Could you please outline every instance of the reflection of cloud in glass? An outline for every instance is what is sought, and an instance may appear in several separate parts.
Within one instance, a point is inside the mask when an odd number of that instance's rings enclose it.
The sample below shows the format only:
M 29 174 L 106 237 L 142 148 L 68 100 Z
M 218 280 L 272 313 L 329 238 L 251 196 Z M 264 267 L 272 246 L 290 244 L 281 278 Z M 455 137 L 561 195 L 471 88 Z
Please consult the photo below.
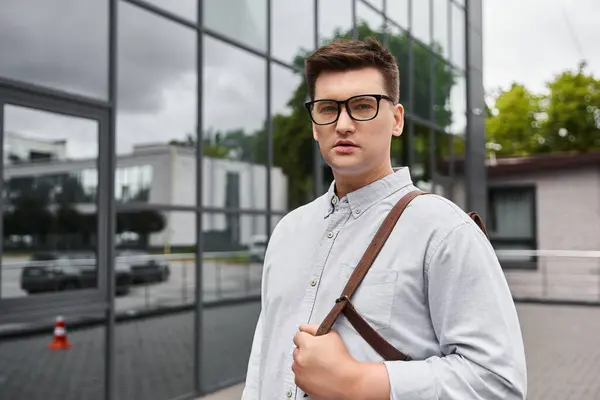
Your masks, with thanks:
M 156 6 L 166 10 L 193 22 L 197 21 L 197 0 L 143 0 L 148 3 L 156 5 Z
M 67 159 L 96 158 L 98 154 L 98 125 L 97 121 L 58 114 L 11 105 L 7 105 L 4 109 L 4 132 L 15 134 L 20 138 L 47 141 L 65 141 Z
M 299 1 L 295 2 L 275 1 L 272 5 L 272 50 L 274 57 L 280 59 L 289 63 L 293 62 L 294 57 L 301 51 L 310 50 L 314 49 L 314 4 L 310 1 Z
M 0 8 L 0 55 L 0 76 L 95 97 L 107 98 L 108 90 L 108 2 L 92 0 L 58 0 L 48 1 L 26 0 L 2 0 Z
M 117 150 L 119 154 L 130 153 L 135 144 L 165 142 L 175 138 L 182 138 L 196 129 L 197 88 L 196 69 L 196 31 L 165 19 L 131 4 L 121 2 L 119 10 L 118 45 L 118 87 Z
M 287 104 L 294 92 L 302 81 L 302 77 L 299 73 L 273 63 L 272 70 L 272 98 L 271 102 L 272 112 L 273 115 L 280 114 L 289 115 L 291 111 Z
M 244 129 L 247 134 L 262 128 L 266 115 L 265 106 L 266 88 L 265 75 L 266 63 L 264 59 L 230 46 L 213 38 L 205 37 L 205 57 L 207 61 L 204 72 L 203 93 L 204 124 L 205 130 L 211 128 L 222 130 Z
M 318 7 L 319 16 L 318 20 L 319 26 L 318 30 L 319 34 L 319 44 L 332 39 L 335 32 L 338 29 L 344 32 L 352 30 L 352 9 L 350 0 L 320 0 L 318 3 Z

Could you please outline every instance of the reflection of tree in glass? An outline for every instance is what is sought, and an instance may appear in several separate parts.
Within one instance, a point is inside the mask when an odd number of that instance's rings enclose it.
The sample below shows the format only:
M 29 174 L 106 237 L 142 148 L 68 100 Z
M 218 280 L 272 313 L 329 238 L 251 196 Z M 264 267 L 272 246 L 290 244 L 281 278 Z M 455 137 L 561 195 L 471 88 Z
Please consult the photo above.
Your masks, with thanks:
M 149 241 L 149 234 L 163 231 L 166 226 L 166 221 L 164 215 L 155 210 L 146 210 L 142 211 L 122 212 L 117 213 L 117 235 L 126 232 L 130 232 L 138 234 L 140 239 L 140 244 L 147 245 Z
M 3 213 L 4 229 L 4 238 L 15 237 L 19 238 L 11 247 L 51 248 L 56 249 L 93 248 L 97 229 L 97 215 L 93 213 L 83 213 L 77 206 L 86 200 L 84 190 L 76 176 L 66 176 L 54 177 L 44 176 L 42 177 L 20 177 L 6 180 L 7 206 Z M 162 231 L 166 225 L 165 217 L 159 212 L 154 210 L 118 214 L 117 226 L 118 234 L 125 231 L 137 233 L 146 244 L 149 234 Z M 140 197 L 147 196 L 147 189 L 146 194 L 139 192 Z M 25 240 L 26 236 L 32 240 Z

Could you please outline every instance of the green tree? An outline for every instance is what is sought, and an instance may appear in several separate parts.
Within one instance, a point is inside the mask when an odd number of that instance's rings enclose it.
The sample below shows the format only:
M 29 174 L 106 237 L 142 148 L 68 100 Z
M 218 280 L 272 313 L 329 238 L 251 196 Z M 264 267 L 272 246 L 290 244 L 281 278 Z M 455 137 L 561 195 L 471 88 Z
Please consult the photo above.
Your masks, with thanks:
M 548 92 L 543 94 L 530 93 L 523 85 L 515 83 L 507 90 L 499 94 L 492 109 L 491 115 L 487 115 L 486 122 L 487 141 L 501 145 L 501 150 L 495 152 L 501 156 L 522 156 L 534 154 L 569 151 L 584 152 L 600 148 L 600 80 L 585 72 L 586 63 L 581 63 L 576 71 L 564 71 L 546 85 Z
M 487 142 L 492 142 L 501 146 L 496 152 L 497 156 L 508 155 L 525 155 L 533 153 L 537 150 L 542 139 L 540 135 L 540 125 L 537 119 L 541 112 L 540 101 L 539 97 L 531 93 L 522 85 L 514 83 L 507 91 L 501 93 L 496 100 L 495 105 L 486 121 L 486 128 Z
M 545 112 L 546 117 L 542 123 L 543 137 L 541 151 L 572 151 L 583 152 L 600 148 L 600 80 L 585 72 L 586 63 L 580 63 L 577 71 L 566 71 L 557 76 L 554 80 L 547 85 L 549 92 L 546 103 Z

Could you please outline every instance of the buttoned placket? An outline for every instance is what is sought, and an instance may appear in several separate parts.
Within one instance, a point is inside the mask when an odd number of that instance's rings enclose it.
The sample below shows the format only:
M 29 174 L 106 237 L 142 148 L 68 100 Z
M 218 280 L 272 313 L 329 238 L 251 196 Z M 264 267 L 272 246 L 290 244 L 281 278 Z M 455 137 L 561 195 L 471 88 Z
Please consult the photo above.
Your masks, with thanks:
M 326 217 L 328 221 L 327 227 L 314 257 L 311 272 L 310 279 L 307 283 L 307 287 L 298 313 L 299 317 L 299 321 L 309 321 L 314 308 L 315 302 L 320 280 L 329 255 L 339 231 L 340 231 L 351 215 L 351 210 L 348 203 L 345 199 L 341 201 L 334 195 L 330 201 L 331 207 L 331 211 Z M 298 391 L 296 386 L 293 372 L 291 368 L 293 361 L 293 351 L 295 347 L 292 336 L 290 339 L 290 348 L 288 356 L 290 368 L 286 376 L 286 391 L 284 399 L 292 398 L 299 399 L 304 399 L 302 390 Z M 294 334 L 298 331 L 300 325 L 297 325 Z

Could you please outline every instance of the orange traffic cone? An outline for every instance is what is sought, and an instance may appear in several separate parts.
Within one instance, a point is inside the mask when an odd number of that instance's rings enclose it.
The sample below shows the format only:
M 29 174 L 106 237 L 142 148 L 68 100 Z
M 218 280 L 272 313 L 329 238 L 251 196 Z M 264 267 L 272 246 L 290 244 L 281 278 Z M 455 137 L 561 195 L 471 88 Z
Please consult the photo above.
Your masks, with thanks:
M 67 337 L 65 325 L 63 318 L 59 316 L 57 317 L 54 331 L 53 338 L 51 342 L 48 347 L 53 350 L 62 350 L 67 349 L 71 347 L 71 345 Z

